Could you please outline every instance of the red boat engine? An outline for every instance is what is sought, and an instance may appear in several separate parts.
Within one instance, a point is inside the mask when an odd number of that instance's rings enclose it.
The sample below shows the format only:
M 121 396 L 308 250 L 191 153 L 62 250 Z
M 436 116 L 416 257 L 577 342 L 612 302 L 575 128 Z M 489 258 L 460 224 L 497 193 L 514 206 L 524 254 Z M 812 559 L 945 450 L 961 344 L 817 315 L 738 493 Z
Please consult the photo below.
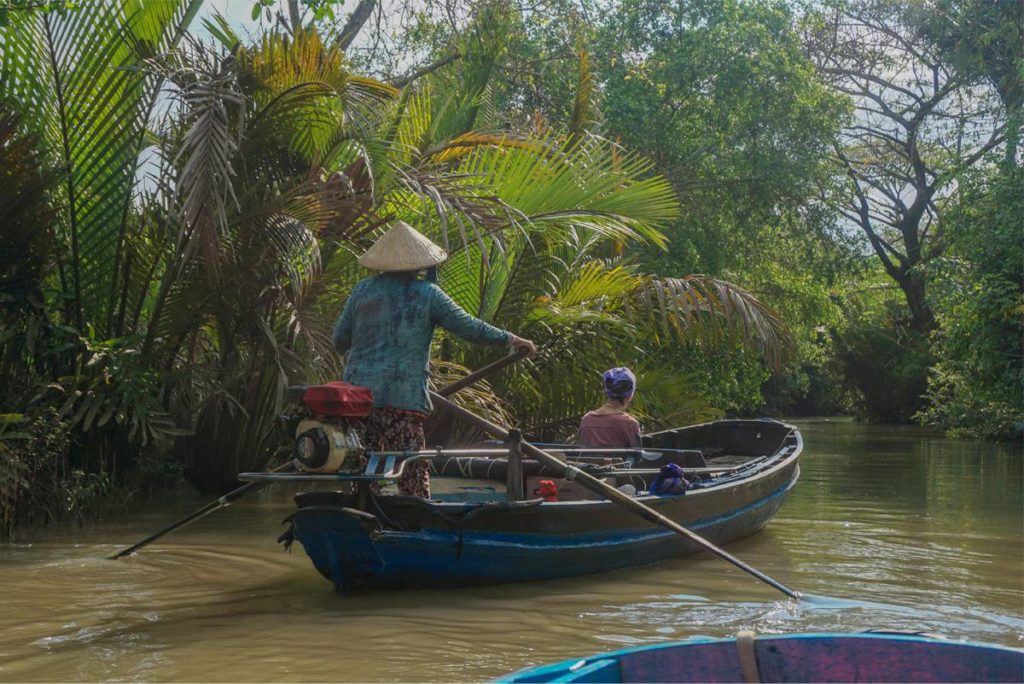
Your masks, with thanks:
M 341 382 L 332 382 L 321 385 L 288 387 L 288 399 L 299 406 L 285 416 L 288 431 L 295 440 L 293 451 L 294 460 L 299 470 L 309 472 L 336 472 L 340 470 L 358 470 L 363 449 L 355 429 L 359 419 L 369 415 L 373 402 L 370 389 Z

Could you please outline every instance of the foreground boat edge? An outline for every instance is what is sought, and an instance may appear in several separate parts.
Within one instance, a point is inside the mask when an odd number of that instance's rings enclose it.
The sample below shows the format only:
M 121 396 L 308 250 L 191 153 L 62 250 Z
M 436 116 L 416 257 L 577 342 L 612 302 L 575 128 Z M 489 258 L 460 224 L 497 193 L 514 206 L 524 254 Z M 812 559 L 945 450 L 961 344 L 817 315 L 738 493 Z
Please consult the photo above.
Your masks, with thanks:
M 1024 682 L 1024 650 L 989 644 L 965 642 L 915 635 L 864 632 L 855 634 L 815 633 L 758 636 L 753 643 L 758 678 L 763 682 L 808 681 L 853 682 Z M 523 669 L 497 679 L 495 683 L 558 682 L 732 682 L 745 680 L 741 652 L 736 638 L 695 637 L 688 640 L 635 647 Z

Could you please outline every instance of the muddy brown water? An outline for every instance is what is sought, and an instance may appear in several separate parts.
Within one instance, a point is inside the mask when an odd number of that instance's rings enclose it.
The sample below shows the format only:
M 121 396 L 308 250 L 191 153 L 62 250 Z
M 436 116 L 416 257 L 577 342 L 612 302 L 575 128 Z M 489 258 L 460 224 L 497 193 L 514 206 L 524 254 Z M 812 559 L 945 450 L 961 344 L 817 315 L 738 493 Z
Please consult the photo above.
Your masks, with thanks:
M 0 546 L 0 681 L 482 681 L 521 667 L 623 647 L 702 635 L 725 636 L 744 628 L 766 633 L 879 629 L 935 632 L 957 639 L 1024 647 L 1024 456 L 1020 446 L 948 440 L 928 430 L 815 420 L 797 421 L 806 439 L 801 480 L 775 520 L 760 534 L 729 546 L 729 551 L 791 587 L 811 595 L 808 601 L 791 600 L 710 555 L 693 556 L 651 567 L 549 582 L 431 591 L 398 591 L 339 596 L 313 569 L 298 544 L 289 555 L 273 544 L 291 505 L 286 491 L 271 491 L 217 513 L 119 562 L 103 557 L 165 525 L 204 501 L 186 500 L 126 520 L 36 536 L 31 543 Z

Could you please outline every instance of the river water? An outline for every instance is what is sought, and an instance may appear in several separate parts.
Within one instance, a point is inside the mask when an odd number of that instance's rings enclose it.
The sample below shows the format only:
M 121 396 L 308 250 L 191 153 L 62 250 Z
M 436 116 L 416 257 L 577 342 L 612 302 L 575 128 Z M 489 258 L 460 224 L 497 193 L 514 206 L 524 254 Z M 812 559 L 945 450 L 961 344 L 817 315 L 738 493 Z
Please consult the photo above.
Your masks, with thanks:
M 729 546 L 730 552 L 811 598 L 793 601 L 710 555 L 682 558 L 654 567 L 541 583 L 432 591 L 400 591 L 341 596 L 311 567 L 299 545 L 288 555 L 273 543 L 291 506 L 286 492 L 272 491 L 214 514 L 122 561 L 102 557 L 171 522 L 203 501 L 184 501 L 124 521 L 35 537 L 32 543 L 0 547 L 0 681 L 480 681 L 529 665 L 628 646 L 702 635 L 725 636 L 744 628 L 766 633 L 879 629 L 935 632 L 957 639 L 1024 647 L 1024 456 L 1020 447 L 950 440 L 922 429 L 863 425 L 846 421 L 797 421 L 805 438 L 801 480 L 775 520 L 760 534 Z

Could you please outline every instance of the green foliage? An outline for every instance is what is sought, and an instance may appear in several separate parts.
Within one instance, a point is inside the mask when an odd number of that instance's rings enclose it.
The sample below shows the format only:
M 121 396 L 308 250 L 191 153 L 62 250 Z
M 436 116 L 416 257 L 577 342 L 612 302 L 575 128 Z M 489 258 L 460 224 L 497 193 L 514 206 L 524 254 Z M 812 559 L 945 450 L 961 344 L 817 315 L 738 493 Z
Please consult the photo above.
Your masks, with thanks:
M 100 341 L 83 338 L 81 342 L 84 348 L 79 358 L 84 360 L 71 375 L 60 377 L 42 389 L 42 393 L 33 400 L 60 406 L 58 412 L 70 428 L 82 433 L 110 429 L 123 434 L 130 444 L 139 447 L 168 447 L 175 437 L 190 433 L 178 427 L 163 405 L 161 380 L 158 374 L 140 352 L 140 339 L 134 338 Z
M 845 385 L 853 391 L 855 409 L 861 417 L 876 422 L 907 423 L 923 408 L 929 367 L 934 361 L 927 336 L 908 325 L 908 312 L 898 293 L 884 282 L 884 276 L 875 275 L 875 284 L 863 283 L 861 292 L 853 293 L 844 304 L 844 320 L 834 332 L 835 363 Z
M 52 226 L 55 216 L 48 194 L 53 186 L 53 176 L 47 170 L 38 137 L 23 132 L 20 118 L 5 102 L 0 102 L 0 202 L 0 224 L 3 228 L 3 240 L 0 246 L 0 409 L 22 409 L 39 378 L 61 372 L 74 340 L 74 330 L 54 323 L 47 314 L 46 279 L 53 276 L 54 254 L 58 251 Z
M 68 424 L 51 408 L 25 415 L 13 414 L 0 415 L 0 513 L 2 520 L 0 538 L 11 538 L 16 524 L 59 522 L 87 512 L 95 500 L 92 496 L 99 482 L 72 471 L 68 463 L 69 435 Z
M 176 0 L 152 3 L 135 0 L 105 0 L 53 11 L 19 13 L 0 33 L 0 49 L 3 55 L 0 79 L 5 91 L 27 115 L 24 122 L 42 136 L 54 167 L 62 168 L 56 233 L 69 252 L 59 260 L 61 294 L 66 305 L 66 321 L 81 330 L 91 323 L 101 337 L 116 336 L 119 312 L 123 310 L 127 223 L 133 199 L 136 169 L 146 127 L 155 105 L 160 81 L 141 67 L 145 59 L 172 48 L 200 6 L 198 0 Z
M 46 193 L 52 183 L 52 175 L 46 172 L 37 137 L 23 132 L 22 119 L 7 102 L 0 102 L 0 167 L 3 171 L 3 181 L 0 185 L 0 221 L 5 227 L 4 251 L 0 255 L 0 300 L 8 317 L 43 308 L 42 281 L 50 264 L 53 247 L 52 224 L 54 213 L 48 202 Z
M 937 47 L 958 71 L 970 74 L 983 75 L 996 89 L 1005 106 L 1010 109 L 1019 108 L 1024 100 L 1024 73 L 1021 68 L 1024 57 L 1024 4 L 1017 2 L 992 2 L 988 0 L 937 0 L 926 5 L 922 3 L 914 6 L 912 24 L 922 37 Z
M 290 0 L 289 4 L 299 13 L 288 17 L 287 23 L 286 21 L 283 7 L 279 7 L 277 11 L 273 10 L 278 0 L 254 0 L 250 15 L 253 21 L 259 20 L 271 23 L 279 20 L 287 25 L 291 25 L 292 20 L 300 22 L 307 16 L 312 23 L 327 22 L 334 22 L 338 17 L 338 9 L 345 5 L 345 0 Z M 284 0 L 279 5 L 285 5 Z M 289 8 L 289 15 L 293 10 Z
M 661 279 L 643 274 L 634 265 L 604 262 L 593 257 L 603 246 L 597 239 L 571 250 L 559 244 L 549 253 L 538 252 L 509 259 L 506 271 L 496 272 L 480 293 L 459 286 L 457 278 L 468 284 L 480 271 L 481 261 L 461 256 L 443 270 L 443 284 L 463 304 L 508 329 L 513 329 L 536 340 L 541 350 L 526 372 L 491 381 L 500 394 L 511 397 L 515 416 L 533 433 L 561 437 L 573 433 L 579 417 L 600 398 L 599 374 L 611 365 L 633 366 L 642 385 L 635 408 L 651 427 L 696 421 L 720 414 L 716 407 L 732 407 L 722 396 L 705 392 L 708 367 L 699 363 L 684 363 L 702 350 L 729 359 L 730 351 L 747 359 L 785 359 L 793 343 L 779 318 L 748 293 L 728 283 L 708 278 Z M 469 358 L 482 360 L 481 351 L 456 347 Z
M 748 414 L 756 412 L 763 403 L 761 392 L 762 385 L 771 375 L 762 359 L 748 349 L 724 349 L 706 345 L 696 345 L 689 348 L 666 349 L 662 352 L 679 368 L 685 370 L 692 384 L 692 391 L 700 392 L 708 406 L 713 406 L 722 412 L 733 414 Z
M 52 12 L 64 9 L 74 9 L 77 3 L 72 0 L 6 0 L 0 10 L 0 29 L 6 27 L 17 17 L 26 13 L 35 12 Z
M 605 128 L 631 146 L 646 151 L 677 190 L 683 210 L 680 218 L 665 230 L 672 244 L 667 251 L 637 250 L 646 268 L 661 274 L 704 272 L 730 279 L 755 293 L 760 301 L 780 312 L 792 331 L 797 345 L 796 360 L 784 366 L 785 384 L 795 390 L 807 383 L 804 368 L 822 369 L 825 359 L 816 331 L 833 325 L 839 316 L 832 297 L 839 281 L 851 271 L 851 241 L 835 228 L 835 213 L 818 198 L 830 184 L 826 152 L 847 104 L 826 89 L 802 49 L 796 18 L 778 3 L 697 2 L 679 6 L 655 1 L 630 0 L 621 3 L 599 33 Z M 719 406 L 752 412 L 761 402 L 759 385 L 768 375 L 746 355 L 734 363 L 710 361 L 701 367 L 718 370 L 703 376 L 703 391 L 724 401 Z
M 824 155 L 845 103 L 828 92 L 803 54 L 793 17 L 778 3 L 737 3 L 708 0 L 679 6 L 654 0 L 625 0 L 611 16 L 599 39 L 604 91 L 605 128 L 655 160 L 658 170 L 671 180 L 681 199 L 683 215 L 667 233 L 676 247 L 665 254 L 646 254 L 650 267 L 662 273 L 701 272 L 716 274 L 746 272 L 762 262 L 761 251 L 771 230 L 780 225 L 806 235 L 817 227 L 793 212 L 812 201 L 825 174 Z
M 989 174 L 982 175 L 965 185 L 958 209 L 947 218 L 946 229 L 952 234 L 953 254 L 936 265 L 933 277 L 938 293 L 938 327 L 934 339 L 937 360 L 929 380 L 930 405 L 921 413 L 921 420 L 944 428 L 954 434 L 1001 439 L 1019 439 L 1024 431 L 1024 251 L 1024 172 L 1015 158 L 1013 144 L 1003 164 Z
M 796 350 L 791 361 L 779 372 L 767 379 L 762 389 L 765 409 L 776 415 L 829 415 L 845 411 L 846 398 L 841 377 L 835 375 L 832 360 L 835 354 L 834 339 L 830 333 L 841 327 L 844 317 L 841 303 L 846 297 L 848 288 L 856 286 L 864 271 L 856 258 L 855 242 L 829 226 L 827 215 L 810 220 L 829 230 L 810 235 L 797 224 L 800 220 L 790 217 L 765 230 L 760 262 L 745 269 L 731 277 L 756 294 L 759 300 L 775 309 L 787 323 L 794 337 Z M 812 210 L 826 215 L 828 208 L 818 207 Z
M 366 171 L 365 162 L 345 151 L 355 149 L 395 91 L 391 87 L 347 73 L 341 50 L 325 44 L 315 31 L 298 31 L 291 35 L 271 31 L 251 46 L 238 45 L 231 54 L 194 43 L 150 65 L 175 83 L 180 106 L 160 141 L 161 183 L 171 201 L 156 196 L 144 207 L 163 246 L 159 253 L 162 274 L 155 296 L 151 293 L 142 353 L 162 373 L 162 400 L 179 422 L 191 426 L 193 434 L 182 442 L 193 477 L 211 490 L 230 486 L 239 470 L 260 469 L 274 454 L 278 442 L 273 420 L 288 381 L 337 375 L 337 363 L 330 349 L 328 324 L 316 315 L 316 299 L 323 290 L 321 260 L 346 242 L 351 250 L 363 245 L 361 233 L 374 225 L 371 205 L 352 186 L 327 182 L 318 171 L 317 160 L 342 157 L 345 167 Z

